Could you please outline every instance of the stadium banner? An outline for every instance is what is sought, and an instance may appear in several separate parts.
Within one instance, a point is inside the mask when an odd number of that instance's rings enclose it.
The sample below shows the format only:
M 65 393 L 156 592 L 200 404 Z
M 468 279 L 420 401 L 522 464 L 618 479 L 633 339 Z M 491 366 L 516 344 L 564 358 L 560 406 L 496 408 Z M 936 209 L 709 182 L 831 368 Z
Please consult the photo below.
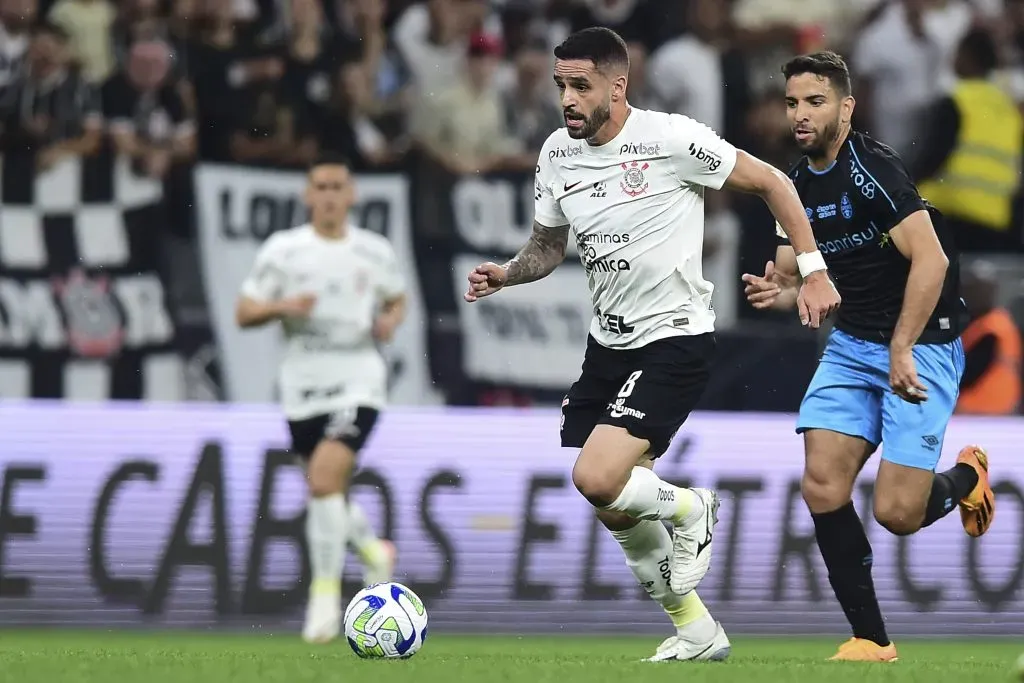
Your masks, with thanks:
M 243 331 L 236 326 L 234 313 L 241 284 L 250 271 L 261 243 L 272 233 L 302 224 L 308 218 L 303 202 L 306 180 L 303 172 L 259 169 L 239 166 L 200 164 L 194 174 L 198 213 L 201 260 L 209 304 L 219 348 L 221 371 L 228 402 L 264 403 L 275 400 L 278 363 L 282 344 L 278 326 Z M 394 248 L 407 283 L 408 300 L 406 321 L 396 332 L 395 339 L 385 351 L 390 371 L 390 398 L 394 403 L 409 405 L 437 404 L 439 400 L 430 382 L 425 346 L 426 315 L 420 292 L 414 252 L 411 240 L 407 182 L 401 175 L 357 175 L 357 207 L 352 221 L 387 237 Z
M 602 262 L 592 262 L 588 257 L 594 250 L 570 241 L 565 262 L 549 277 L 524 287 L 511 288 L 496 296 L 465 306 L 462 297 L 467 288 L 467 274 L 479 263 L 487 261 L 503 262 L 515 254 L 530 238 L 533 222 L 534 183 L 532 174 L 504 174 L 464 178 L 455 182 L 450 194 L 451 224 L 453 228 L 451 263 L 453 290 L 461 335 L 463 362 L 465 375 L 475 381 L 528 388 L 565 390 L 578 377 L 593 312 L 587 288 L 585 267 L 602 267 Z M 582 267 L 579 254 L 584 254 Z
M 0 626 L 41 625 L 257 628 L 285 632 L 299 629 L 308 574 L 303 537 L 303 482 L 276 410 L 259 406 L 29 403 L 7 402 L 0 411 Z M 399 549 L 398 576 L 425 599 L 434 632 L 668 633 L 670 623 L 634 582 L 618 549 L 571 483 L 573 452 L 558 448 L 558 412 L 547 410 L 425 408 L 388 411 L 363 456 L 353 494 L 384 534 L 394 539 Z M 833 599 L 800 494 L 801 446 L 790 415 L 697 413 L 656 466 L 663 477 L 678 483 L 717 487 L 724 499 L 711 571 L 699 590 L 704 600 L 731 633 L 846 633 L 844 618 Z M 948 432 L 941 464 L 948 467 L 960 446 L 981 437 L 992 456 L 998 515 L 991 531 L 978 541 L 966 537 L 956 513 L 912 537 L 896 538 L 870 520 L 871 462 L 857 488 L 856 503 L 865 519 L 873 547 L 875 583 L 892 635 L 999 635 L 1024 633 L 1024 461 L 1015 456 L 1024 437 L 1024 420 L 955 419 Z M 345 596 L 353 595 L 360 567 L 349 556 Z
M 66 157 L 45 171 L 38 171 L 34 154 L 11 154 L 0 157 L 0 396 L 4 398 L 61 398 L 75 400 L 138 399 L 178 401 L 186 397 L 186 378 L 161 263 L 161 237 L 166 226 L 161 183 L 136 172 L 125 160 L 103 155 L 88 158 Z

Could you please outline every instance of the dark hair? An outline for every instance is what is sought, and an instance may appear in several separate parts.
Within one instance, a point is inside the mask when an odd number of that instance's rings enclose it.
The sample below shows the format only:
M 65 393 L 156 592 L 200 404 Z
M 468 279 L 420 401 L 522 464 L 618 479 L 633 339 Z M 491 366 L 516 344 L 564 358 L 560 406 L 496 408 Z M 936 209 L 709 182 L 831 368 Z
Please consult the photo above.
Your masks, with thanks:
M 317 168 L 323 166 L 343 166 L 350 169 L 349 159 L 340 153 L 329 151 L 323 151 L 318 154 L 309 166 L 307 171 L 311 172 Z
M 34 37 L 45 35 L 51 36 L 63 43 L 69 42 L 69 35 L 62 27 L 52 22 L 45 20 L 35 23 L 31 30 L 30 34 Z
M 849 68 L 841 56 L 831 51 L 824 51 L 794 57 L 782 67 L 782 72 L 787 81 L 792 77 L 808 73 L 827 78 L 839 94 L 845 97 L 851 94 L 851 82 Z
M 554 56 L 560 60 L 590 60 L 599 70 L 609 66 L 613 66 L 628 69 L 629 65 L 629 58 L 626 44 L 620 35 L 610 29 L 603 27 L 591 27 L 573 33 L 554 49 Z
M 986 75 L 995 70 L 999 63 L 999 57 L 996 43 L 990 32 L 982 28 L 973 28 L 961 39 L 959 50 L 969 56 L 981 73 Z

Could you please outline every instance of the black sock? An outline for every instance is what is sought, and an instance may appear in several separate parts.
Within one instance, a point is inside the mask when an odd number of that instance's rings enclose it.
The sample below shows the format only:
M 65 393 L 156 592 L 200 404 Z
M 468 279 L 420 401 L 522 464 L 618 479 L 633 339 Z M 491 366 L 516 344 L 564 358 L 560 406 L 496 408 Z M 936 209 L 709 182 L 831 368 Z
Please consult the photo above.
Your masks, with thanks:
M 871 575 L 872 551 L 863 527 L 852 502 L 832 512 L 821 514 L 812 514 L 815 528 L 816 540 L 828 571 L 830 584 L 852 628 L 855 637 L 872 641 L 884 647 L 889 643 Z
M 978 473 L 974 468 L 965 463 L 960 463 L 945 472 L 936 474 L 926 509 L 925 518 L 922 526 L 928 526 L 945 516 L 954 509 L 959 501 L 970 493 L 978 483 Z

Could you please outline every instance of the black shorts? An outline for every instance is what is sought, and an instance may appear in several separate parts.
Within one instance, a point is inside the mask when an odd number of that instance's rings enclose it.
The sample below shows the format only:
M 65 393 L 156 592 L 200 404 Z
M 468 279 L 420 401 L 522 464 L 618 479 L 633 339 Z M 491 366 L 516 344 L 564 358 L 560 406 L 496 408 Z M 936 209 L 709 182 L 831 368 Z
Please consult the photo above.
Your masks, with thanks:
M 675 434 L 701 398 L 710 377 L 710 367 L 716 344 L 713 333 L 694 336 L 677 336 L 656 341 L 637 349 L 614 350 L 601 345 L 589 336 L 581 376 L 571 387 L 562 404 L 561 443 L 563 447 L 582 448 L 595 426 L 601 424 L 624 427 L 632 436 L 650 441 L 650 455 L 656 458 L 665 452 Z
M 331 414 L 324 414 L 300 420 L 288 421 L 292 442 L 291 450 L 302 459 L 308 459 L 321 441 L 332 440 L 344 444 L 356 454 L 362 449 L 369 437 L 378 419 L 379 413 L 377 409 L 365 407 L 354 407 L 337 411 Z

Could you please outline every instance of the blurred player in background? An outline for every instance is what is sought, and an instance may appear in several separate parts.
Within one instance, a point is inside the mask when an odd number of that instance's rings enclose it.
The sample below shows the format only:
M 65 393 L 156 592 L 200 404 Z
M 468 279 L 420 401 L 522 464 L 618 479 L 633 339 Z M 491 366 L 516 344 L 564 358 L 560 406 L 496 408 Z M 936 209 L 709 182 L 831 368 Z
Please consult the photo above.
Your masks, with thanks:
M 958 504 L 966 533 L 978 537 L 988 530 L 995 512 L 986 453 L 974 445 L 961 450 L 954 468 L 935 475 L 947 424 L 955 407 L 964 366 L 964 351 L 959 337 L 967 316 L 959 290 L 959 256 L 940 213 L 922 199 L 894 150 L 849 128 L 854 105 L 847 66 L 837 54 L 825 52 L 795 58 L 784 66 L 787 110 L 796 141 L 806 156 L 790 172 L 844 303 L 801 407 L 796 431 L 804 435 L 806 459 L 802 487 L 831 584 L 855 634 L 832 659 L 859 661 L 896 661 L 896 649 L 888 639 L 871 578 L 872 550 L 851 499 L 856 476 L 881 442 L 885 446 L 874 487 L 874 516 L 880 524 L 896 535 L 909 535 L 945 516 Z M 781 246 L 763 276 L 743 275 L 748 299 L 756 308 L 787 308 L 796 301 L 799 279 L 795 249 L 780 230 Z
M 710 128 L 684 116 L 632 109 L 626 99 L 629 60 L 625 43 L 611 30 L 593 27 L 571 35 L 556 49 L 554 77 L 560 91 L 566 127 L 551 134 L 541 151 L 536 172 L 535 219 L 531 241 L 507 264 L 484 263 L 470 273 L 466 301 L 473 302 L 511 286 L 535 281 L 550 274 L 563 260 L 571 228 L 586 272 L 595 312 L 581 374 L 562 404 L 561 445 L 581 449 L 573 470 L 573 481 L 621 546 L 635 578 L 663 608 L 676 626 L 676 635 L 663 642 L 651 661 L 723 659 L 730 653 L 729 639 L 693 590 L 708 571 L 719 502 L 715 491 L 677 487 L 662 480 L 651 470 L 705 390 L 715 345 L 712 285 L 701 276 L 705 188 L 729 188 L 761 195 L 797 247 L 805 282 L 799 297 L 803 322 L 814 327 L 840 302 L 797 196 L 785 175 L 720 139 Z M 674 525 L 671 537 L 663 522 Z
M 390 341 L 405 312 L 404 286 L 393 249 L 384 237 L 349 223 L 349 213 L 355 198 L 353 179 L 344 159 L 324 156 L 310 167 L 306 197 L 312 223 L 273 234 L 261 247 L 250 275 L 243 284 L 236 314 L 239 326 L 252 327 L 280 320 L 287 342 L 279 377 L 282 403 L 292 437 L 292 449 L 305 460 L 310 497 L 306 530 L 313 576 L 303 636 L 309 642 L 327 642 L 338 635 L 341 615 L 340 587 L 346 540 L 364 561 L 366 584 L 390 580 L 396 555 L 392 543 L 377 539 L 361 508 L 346 496 L 357 456 L 371 433 L 386 400 L 386 366 L 376 344 Z

